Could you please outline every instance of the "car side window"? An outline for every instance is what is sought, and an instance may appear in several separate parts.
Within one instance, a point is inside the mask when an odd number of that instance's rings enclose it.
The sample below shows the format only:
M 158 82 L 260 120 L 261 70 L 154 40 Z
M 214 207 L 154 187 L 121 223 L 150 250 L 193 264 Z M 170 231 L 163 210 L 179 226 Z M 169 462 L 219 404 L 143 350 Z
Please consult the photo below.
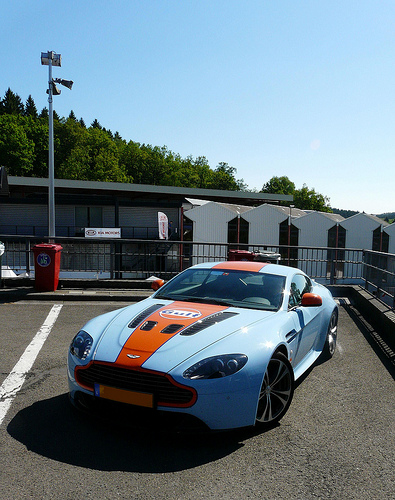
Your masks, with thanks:
M 294 307 L 300 305 L 302 298 L 303 294 L 311 291 L 312 285 L 310 279 L 303 275 L 297 273 L 294 277 L 291 283 L 289 298 L 289 308 Z

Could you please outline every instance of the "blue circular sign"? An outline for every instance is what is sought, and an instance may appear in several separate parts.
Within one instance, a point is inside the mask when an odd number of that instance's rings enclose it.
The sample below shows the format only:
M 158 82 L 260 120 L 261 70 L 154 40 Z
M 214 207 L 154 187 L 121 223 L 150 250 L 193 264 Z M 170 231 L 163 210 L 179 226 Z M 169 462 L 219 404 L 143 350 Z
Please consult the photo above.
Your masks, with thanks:
M 46 253 L 42 252 L 37 257 L 37 264 L 42 267 L 46 267 L 50 265 L 51 261 L 51 260 L 50 256 Z

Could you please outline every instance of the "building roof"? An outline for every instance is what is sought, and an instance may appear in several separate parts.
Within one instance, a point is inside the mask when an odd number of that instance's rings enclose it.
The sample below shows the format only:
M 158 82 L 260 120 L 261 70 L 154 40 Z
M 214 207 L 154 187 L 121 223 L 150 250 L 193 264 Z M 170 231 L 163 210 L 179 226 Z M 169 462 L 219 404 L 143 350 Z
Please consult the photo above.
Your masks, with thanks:
M 355 214 L 345 220 L 346 222 L 351 221 L 355 218 L 358 218 L 362 216 L 367 218 L 378 224 L 383 226 L 384 227 L 388 226 L 390 224 L 389 223 L 378 217 L 374 215 L 365 213 L 366 212 L 361 212 L 356 214 Z
M 63 193 L 71 191 L 76 194 L 107 195 L 125 196 L 137 198 L 187 198 L 185 197 L 236 204 L 257 205 L 270 201 L 271 203 L 286 201 L 292 202 L 293 197 L 289 195 L 236 191 L 190 188 L 170 186 L 163 186 L 109 182 L 85 181 L 65 179 L 55 179 L 54 183 L 56 192 Z M 49 185 L 49 179 L 45 178 L 21 177 L 9 176 L 8 181 L 10 188 L 19 188 L 26 193 L 31 192 L 47 190 Z
M 344 217 L 339 214 L 332 213 L 326 212 L 322 212 L 311 210 L 306 210 L 305 213 L 305 215 L 314 214 L 318 214 L 332 220 L 332 221 L 337 222 L 342 222 L 344 219 L 345 221 Z

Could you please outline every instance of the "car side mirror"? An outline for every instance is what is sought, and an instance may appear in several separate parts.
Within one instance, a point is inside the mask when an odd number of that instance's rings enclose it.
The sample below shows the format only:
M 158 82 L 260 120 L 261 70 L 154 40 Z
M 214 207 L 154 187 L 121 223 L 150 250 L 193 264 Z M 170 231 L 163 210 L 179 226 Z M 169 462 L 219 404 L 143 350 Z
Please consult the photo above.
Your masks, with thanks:
M 151 287 L 154 291 L 158 291 L 157 290 L 164 285 L 164 280 L 160 279 L 157 279 L 152 282 Z
M 308 307 L 314 307 L 321 306 L 322 304 L 322 299 L 319 295 L 311 293 L 305 293 L 302 297 L 301 306 Z

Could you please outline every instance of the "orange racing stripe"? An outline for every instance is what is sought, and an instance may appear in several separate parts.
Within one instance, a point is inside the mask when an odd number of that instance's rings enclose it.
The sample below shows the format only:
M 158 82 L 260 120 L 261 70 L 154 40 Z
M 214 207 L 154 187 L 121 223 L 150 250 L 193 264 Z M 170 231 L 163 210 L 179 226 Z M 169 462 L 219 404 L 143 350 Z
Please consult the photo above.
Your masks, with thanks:
M 148 358 L 171 338 L 178 333 L 184 328 L 215 313 L 227 309 L 227 307 L 208 304 L 194 304 L 182 302 L 175 302 L 167 306 L 162 307 L 147 318 L 135 329 L 126 342 L 114 365 L 132 368 L 140 367 Z M 165 327 L 174 324 L 184 325 L 173 333 L 161 333 Z M 151 330 L 147 331 L 140 329 L 148 321 L 158 322 Z M 135 359 L 128 357 L 128 354 L 132 356 L 140 356 Z

